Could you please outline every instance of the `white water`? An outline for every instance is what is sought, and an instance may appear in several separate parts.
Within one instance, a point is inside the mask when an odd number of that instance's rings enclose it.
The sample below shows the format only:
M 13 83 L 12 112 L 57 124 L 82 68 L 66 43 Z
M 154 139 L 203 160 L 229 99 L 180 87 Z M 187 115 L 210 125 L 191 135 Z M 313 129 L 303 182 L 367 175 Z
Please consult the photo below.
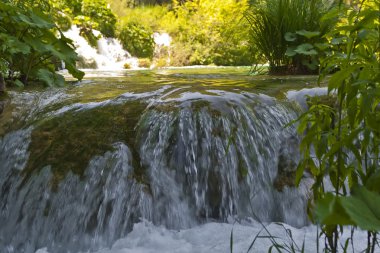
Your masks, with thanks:
M 164 46 L 169 47 L 171 44 L 172 39 L 168 33 L 157 33 L 157 32 L 153 34 L 154 41 L 157 46 Z
M 166 65 L 169 66 L 170 66 L 170 57 L 171 53 L 170 48 L 172 40 L 172 39 L 168 33 L 160 33 L 156 32 L 153 34 L 153 38 L 155 43 L 154 57 L 157 59 L 161 59 L 159 58 L 165 59 L 166 57 Z M 154 68 L 154 63 L 153 66 Z
M 80 34 L 80 29 L 74 25 L 69 31 L 64 32 L 64 35 L 72 40 L 76 48 L 76 52 L 77 52 L 80 58 L 79 65 L 80 68 L 88 68 L 104 70 L 119 70 L 124 69 L 124 64 L 129 64 L 131 68 L 138 68 L 137 58 L 132 57 L 128 52 L 123 49 L 120 43 L 117 39 L 113 38 L 106 38 L 102 37 L 98 31 L 93 31 L 95 35 L 100 37 L 97 43 L 97 47 L 96 49 L 90 46 L 88 42 Z
M 297 252 L 301 252 L 303 243 L 305 243 L 305 252 L 317 252 L 317 235 L 320 231 L 318 231 L 316 226 L 309 226 L 298 229 L 285 224 L 277 223 L 263 224 L 250 220 L 243 221 L 234 224 L 230 223 L 218 223 L 212 222 L 186 229 L 180 230 L 171 230 L 167 229 L 162 226 L 156 226 L 148 221 L 144 220 L 133 225 L 133 230 L 127 236 L 118 240 L 109 248 L 105 248 L 91 253 L 195 253 L 229 253 L 231 244 L 231 231 L 233 240 L 232 245 L 233 252 L 267 253 L 272 244 L 268 238 L 258 238 L 251 248 L 251 245 L 257 235 L 264 236 L 270 235 L 277 238 L 276 242 L 283 246 L 289 246 L 293 245 Z M 362 252 L 366 247 L 366 233 L 360 230 L 355 232 L 353 239 L 353 244 L 349 244 L 347 252 Z M 350 237 L 350 228 L 346 227 L 345 233 L 340 238 L 343 243 Z M 319 238 L 319 252 L 322 252 L 325 247 L 323 238 Z M 51 253 L 45 247 L 35 252 L 38 253 Z M 262 227 L 266 226 L 267 232 Z

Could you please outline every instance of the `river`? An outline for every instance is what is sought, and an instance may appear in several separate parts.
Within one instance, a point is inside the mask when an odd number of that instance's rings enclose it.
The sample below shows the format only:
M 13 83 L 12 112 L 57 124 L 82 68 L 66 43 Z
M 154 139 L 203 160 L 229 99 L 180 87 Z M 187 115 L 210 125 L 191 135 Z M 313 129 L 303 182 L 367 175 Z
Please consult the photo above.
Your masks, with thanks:
M 72 81 L 64 88 L 11 90 L 0 121 L 0 253 L 25 253 L 107 252 L 230 252 L 231 230 L 234 252 L 247 251 L 253 239 L 262 229 L 265 224 L 269 226 L 269 231 L 289 242 L 288 228 L 293 232 L 295 241 L 301 246 L 303 240 L 315 241 L 317 230 L 308 222 L 306 207 L 312 180 L 305 174 L 299 188 L 294 187 L 292 179 L 299 156 L 299 136 L 291 123 L 306 107 L 306 95 L 322 95 L 327 89 L 316 87 L 316 76 L 281 77 L 253 76 L 248 75 L 249 68 L 197 68 L 150 70 L 88 71 L 85 79 L 80 82 Z M 271 243 L 263 237 L 252 247 L 252 252 L 266 252 Z M 315 243 L 309 243 L 307 247 L 315 247 Z

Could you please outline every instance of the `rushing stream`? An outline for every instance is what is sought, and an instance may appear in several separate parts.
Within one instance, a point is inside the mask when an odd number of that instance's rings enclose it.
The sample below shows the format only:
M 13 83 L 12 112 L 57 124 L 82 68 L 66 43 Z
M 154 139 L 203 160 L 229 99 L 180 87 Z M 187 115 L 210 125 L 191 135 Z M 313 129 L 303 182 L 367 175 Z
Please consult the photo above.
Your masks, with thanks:
M 298 189 L 291 185 L 295 167 L 299 158 L 298 137 L 293 126 L 284 127 L 298 116 L 305 104 L 305 94 L 321 94 L 326 92 L 324 88 L 304 89 L 305 85 L 316 82 L 313 77 L 275 78 L 247 76 L 247 68 L 216 68 L 212 69 L 180 69 L 144 71 L 92 72 L 81 83 L 73 83 L 64 88 L 12 91 L 0 120 L 0 253 L 14 253 L 55 252 L 90 252 L 111 246 L 120 238 L 134 247 L 137 252 L 154 252 L 154 248 L 149 251 L 138 251 L 142 241 L 132 245 L 134 240 L 147 237 L 145 230 L 162 236 L 175 237 L 170 231 L 188 231 L 203 226 L 216 230 L 234 221 L 255 220 L 266 222 L 283 222 L 294 227 L 302 227 L 309 224 L 305 210 L 311 180 L 305 177 Z M 192 252 L 221 252 L 217 248 L 199 249 Z M 178 241 L 186 239 L 186 232 L 181 235 Z M 161 252 L 172 252 L 169 248 Z

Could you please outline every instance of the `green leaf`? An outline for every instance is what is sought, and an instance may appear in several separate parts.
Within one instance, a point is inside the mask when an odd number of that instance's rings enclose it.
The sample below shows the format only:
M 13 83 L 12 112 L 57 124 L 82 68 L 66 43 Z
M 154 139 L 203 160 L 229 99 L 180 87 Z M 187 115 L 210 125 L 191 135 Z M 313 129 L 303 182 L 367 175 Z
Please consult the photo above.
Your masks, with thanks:
M 342 206 L 339 198 L 335 196 L 331 193 L 327 193 L 325 197 L 322 198 L 317 201 L 316 208 L 315 210 L 317 219 L 322 223 L 320 224 L 329 225 L 338 225 L 336 224 L 345 225 L 350 225 L 354 224 L 350 217 Z
M 294 51 L 300 54 L 309 55 L 317 55 L 318 53 L 314 48 L 314 46 L 308 43 L 304 43 L 304 44 L 299 45 Z
M 314 46 L 320 50 L 322 50 L 322 51 L 328 48 L 329 48 L 330 45 L 326 43 L 315 43 Z
M 28 54 L 30 51 L 30 47 L 26 44 L 22 42 L 16 37 L 10 35 L 4 34 L 0 34 L 0 43 L 1 41 L 0 47 L 1 51 L 7 52 L 11 54 L 21 53 L 24 54 Z
M 302 62 L 303 65 L 308 67 L 308 68 L 312 70 L 316 70 L 318 68 L 318 64 L 319 64 L 317 60 L 316 60 L 314 56 L 311 60 L 312 61 L 305 59 L 303 59 Z
M 63 76 L 60 75 L 50 71 L 46 69 L 39 69 L 37 72 L 37 78 L 42 81 L 48 86 L 64 86 L 65 81 L 63 77 Z
M 301 179 L 302 179 L 305 167 L 304 165 L 304 161 L 302 161 L 302 162 L 298 164 L 296 172 L 295 185 L 298 186 L 299 186 Z
M 368 207 L 377 219 L 377 221 L 380 225 L 380 194 L 370 191 L 364 187 L 356 187 L 358 188 L 354 188 L 352 194 L 356 197 L 362 200 Z
M 24 87 L 24 85 L 20 80 L 16 79 L 14 82 L 14 84 L 18 87 Z
M 288 57 L 292 57 L 296 55 L 298 53 L 294 50 L 297 48 L 293 47 L 288 47 L 290 48 L 287 48 L 285 55 L 290 56 Z
M 313 37 L 315 37 L 321 34 L 320 33 L 319 31 L 313 31 L 299 30 L 301 31 L 296 31 L 296 34 L 303 36 L 309 39 Z
M 34 27 L 50 29 L 55 27 L 55 24 L 53 23 L 45 17 L 41 17 L 31 12 L 28 16 L 20 13 L 17 17 L 18 20 L 32 27 Z
M 341 203 L 344 209 L 352 220 L 354 225 L 356 225 L 361 228 L 367 230 L 380 231 L 380 220 L 376 217 L 371 209 L 368 205 L 362 198 L 354 197 L 341 197 Z M 372 201 L 375 202 L 375 199 Z
M 49 51 L 49 47 L 51 47 L 51 46 L 44 43 L 40 40 L 30 36 L 26 36 L 24 39 L 24 41 L 36 51 L 41 53 L 45 53 Z
M 366 188 L 372 191 L 374 191 L 378 193 L 380 193 L 380 171 L 378 171 L 370 177 L 368 179 L 366 182 Z
M 345 37 L 341 37 L 337 38 L 333 38 L 331 41 L 331 44 L 336 45 L 342 44 L 346 39 Z
M 352 196 L 338 197 L 330 193 L 326 194 L 326 196 L 317 202 L 316 211 L 316 215 L 321 224 L 330 225 L 355 225 L 365 230 L 380 231 L 380 195 L 373 192 L 369 191 L 363 187 L 358 187 L 354 189 Z
M 296 34 L 294 33 L 288 32 L 286 33 L 285 33 L 284 37 L 286 41 L 292 42 L 296 40 L 297 38 Z
M 344 81 L 351 76 L 351 75 L 357 68 L 357 66 L 350 66 L 350 67 L 340 70 L 333 74 L 329 81 L 328 86 L 329 91 L 330 91 L 337 88 L 341 86 L 343 82 Z
M 66 68 L 73 77 L 79 79 L 77 80 L 82 80 L 85 74 L 85 73 L 77 69 L 75 65 L 71 64 L 66 64 Z

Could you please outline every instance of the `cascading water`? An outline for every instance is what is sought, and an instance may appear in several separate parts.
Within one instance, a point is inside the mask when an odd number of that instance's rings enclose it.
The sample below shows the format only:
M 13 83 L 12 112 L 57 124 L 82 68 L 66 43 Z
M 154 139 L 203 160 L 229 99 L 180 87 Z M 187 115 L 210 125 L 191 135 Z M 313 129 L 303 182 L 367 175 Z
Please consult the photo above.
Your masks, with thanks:
M 91 69 L 110 70 L 120 70 L 124 69 L 124 64 L 128 64 L 133 68 L 137 68 L 138 64 L 137 59 L 133 57 L 126 51 L 122 47 L 120 43 L 117 39 L 111 38 L 104 38 L 98 31 L 94 30 L 92 32 L 98 37 L 100 37 L 97 42 L 97 48 L 92 47 L 86 40 L 85 38 L 80 35 L 80 30 L 77 26 L 73 25 L 70 30 L 64 32 L 64 35 L 69 38 L 74 42 L 76 49 L 80 59 L 78 63 L 79 68 Z
M 38 96 L 38 110 L 27 119 L 19 129 L 7 132 L 0 140 L 0 253 L 22 252 L 31 253 L 46 246 L 50 252 L 75 252 L 93 250 L 108 246 L 131 231 L 134 224 L 143 219 L 170 229 L 184 229 L 212 221 L 224 222 L 252 217 L 264 221 L 280 221 L 299 227 L 308 224 L 305 208 L 310 181 L 304 179 L 299 189 L 284 185 L 280 189 L 273 186 L 284 167 L 297 163 L 298 156 L 298 141 L 293 127 L 283 127 L 296 117 L 299 109 L 294 103 L 247 91 L 212 89 L 193 90 L 183 79 L 174 76 L 174 80 L 161 80 L 159 89 L 154 85 L 146 92 L 116 91 L 112 98 L 81 102 L 82 89 L 92 88 L 91 83 L 58 92 L 54 101 L 50 99 L 51 91 L 42 92 L 50 96 Z M 118 90 L 121 84 L 115 79 L 115 86 Z M 16 100 L 22 97 L 16 93 L 12 97 Z
M 169 66 L 170 66 L 170 61 L 171 53 L 170 48 L 172 40 L 172 39 L 168 33 L 160 33 L 156 32 L 153 34 L 153 38 L 155 43 L 154 58 L 159 59 L 165 59 L 166 57 L 166 65 Z

